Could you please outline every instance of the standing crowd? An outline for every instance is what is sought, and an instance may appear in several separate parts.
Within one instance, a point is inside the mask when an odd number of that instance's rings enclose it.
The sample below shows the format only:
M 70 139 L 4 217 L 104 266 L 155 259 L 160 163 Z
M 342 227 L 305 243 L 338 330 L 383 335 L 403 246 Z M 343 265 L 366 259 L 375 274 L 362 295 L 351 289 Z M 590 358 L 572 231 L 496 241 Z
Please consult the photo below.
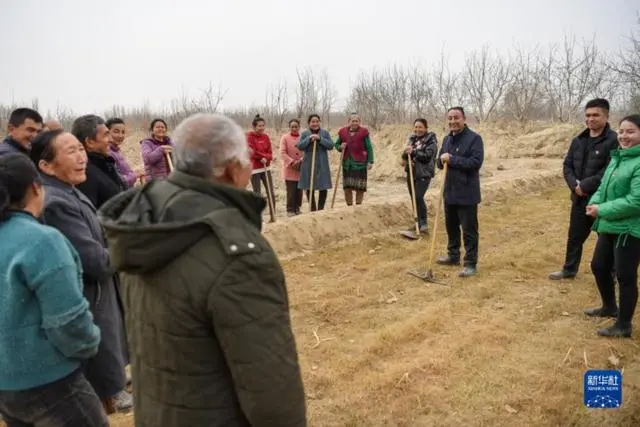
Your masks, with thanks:
M 11 112 L 6 139 L 0 143 L 0 297 L 4 307 L 0 312 L 0 413 L 8 426 L 109 426 L 107 414 L 135 409 L 135 426 L 305 426 L 307 421 L 304 389 L 291 322 L 285 276 L 276 254 L 261 233 L 265 207 L 275 216 L 276 207 L 271 169 L 275 158 L 264 118 L 257 115 L 248 133 L 226 116 L 196 113 L 180 123 L 169 138 L 167 123 L 161 119 L 151 121 L 148 137 L 139 142 L 144 170 L 132 169 L 122 152 L 127 127 L 122 119 L 85 115 L 75 120 L 69 133 L 54 121 L 45 123 L 38 112 L 24 108 Z M 624 117 L 615 133 L 608 122 L 608 101 L 594 98 L 585 107 L 587 129 L 573 140 L 563 166 L 572 201 L 565 265 L 549 279 L 558 280 L 576 277 L 584 243 L 592 229 L 599 234 L 591 265 L 602 300 L 601 307 L 584 310 L 589 317 L 615 317 L 615 324 L 599 331 L 599 335 L 629 337 L 638 295 L 637 272 L 640 261 L 640 115 Z M 447 175 L 443 183 L 447 254 L 436 261 L 442 265 L 461 266 L 461 278 L 478 274 L 480 173 L 484 160 L 483 138 L 467 126 L 464 108 L 454 106 L 447 113 L 448 132 L 441 145 L 423 117 L 415 120 L 401 157 L 420 233 L 429 233 L 425 195 L 438 169 Z M 338 151 L 346 205 L 362 205 L 375 155 L 372 138 L 355 113 L 334 140 L 314 113 L 303 131 L 299 119 L 292 119 L 279 147 L 288 216 L 300 215 L 304 193 L 312 211 L 324 209 L 332 184 L 329 151 Z M 615 282 L 621 289 L 616 301 Z M 131 364 L 131 379 L 124 368 Z

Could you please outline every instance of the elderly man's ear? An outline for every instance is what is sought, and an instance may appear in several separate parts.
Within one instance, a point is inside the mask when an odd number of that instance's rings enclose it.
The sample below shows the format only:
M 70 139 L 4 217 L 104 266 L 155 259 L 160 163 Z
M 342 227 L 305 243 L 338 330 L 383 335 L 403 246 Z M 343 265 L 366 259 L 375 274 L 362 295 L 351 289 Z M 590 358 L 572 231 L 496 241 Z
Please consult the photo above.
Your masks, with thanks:
M 220 178 L 228 184 L 238 188 L 245 189 L 249 184 L 251 178 L 251 174 L 252 170 L 251 164 L 243 164 L 238 161 L 230 161 L 225 169 L 224 176 Z

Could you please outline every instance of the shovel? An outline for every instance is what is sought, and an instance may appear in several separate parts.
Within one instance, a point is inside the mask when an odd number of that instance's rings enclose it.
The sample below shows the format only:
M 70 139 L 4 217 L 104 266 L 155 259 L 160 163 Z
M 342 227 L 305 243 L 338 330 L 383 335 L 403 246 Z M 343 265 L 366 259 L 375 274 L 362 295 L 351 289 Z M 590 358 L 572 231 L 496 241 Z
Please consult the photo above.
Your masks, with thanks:
M 423 272 L 420 272 L 416 270 L 409 270 L 407 273 L 428 282 L 439 284 L 446 286 L 449 286 L 442 282 L 436 281 L 432 269 L 435 256 L 435 252 L 437 229 L 439 221 L 439 217 L 448 168 L 446 161 L 443 165 L 443 170 L 441 186 L 439 190 L 438 201 L 436 207 L 436 211 L 433 226 L 433 232 L 428 263 L 427 270 Z
M 413 175 L 413 163 L 411 159 L 411 155 L 408 153 L 408 163 L 410 186 L 415 226 L 415 233 L 409 230 L 404 230 L 398 231 L 401 235 L 411 240 L 419 240 L 420 238 L 419 219 L 418 221 L 417 206 L 415 192 L 415 185 Z

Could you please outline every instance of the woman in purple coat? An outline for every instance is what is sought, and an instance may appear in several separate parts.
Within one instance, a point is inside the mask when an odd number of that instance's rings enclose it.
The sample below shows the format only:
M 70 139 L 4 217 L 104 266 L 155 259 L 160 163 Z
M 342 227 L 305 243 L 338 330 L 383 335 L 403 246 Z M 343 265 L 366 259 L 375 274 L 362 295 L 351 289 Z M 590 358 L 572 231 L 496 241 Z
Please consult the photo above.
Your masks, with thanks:
M 157 118 L 152 121 L 149 129 L 151 136 L 141 141 L 141 149 L 143 161 L 145 169 L 145 181 L 153 179 L 164 178 L 168 176 L 170 172 L 169 164 L 167 158 L 168 156 L 172 156 L 172 152 L 174 144 L 167 135 L 167 123 L 162 119 Z

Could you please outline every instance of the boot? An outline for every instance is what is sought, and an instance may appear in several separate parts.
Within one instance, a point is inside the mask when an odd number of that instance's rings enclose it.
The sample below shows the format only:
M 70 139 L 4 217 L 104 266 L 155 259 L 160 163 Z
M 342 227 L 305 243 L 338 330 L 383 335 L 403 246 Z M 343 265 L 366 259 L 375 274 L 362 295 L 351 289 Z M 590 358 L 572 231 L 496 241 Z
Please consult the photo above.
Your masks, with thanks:
M 118 412 L 128 412 L 133 409 L 133 396 L 129 393 L 124 390 L 114 396 L 115 403 L 115 407 Z

